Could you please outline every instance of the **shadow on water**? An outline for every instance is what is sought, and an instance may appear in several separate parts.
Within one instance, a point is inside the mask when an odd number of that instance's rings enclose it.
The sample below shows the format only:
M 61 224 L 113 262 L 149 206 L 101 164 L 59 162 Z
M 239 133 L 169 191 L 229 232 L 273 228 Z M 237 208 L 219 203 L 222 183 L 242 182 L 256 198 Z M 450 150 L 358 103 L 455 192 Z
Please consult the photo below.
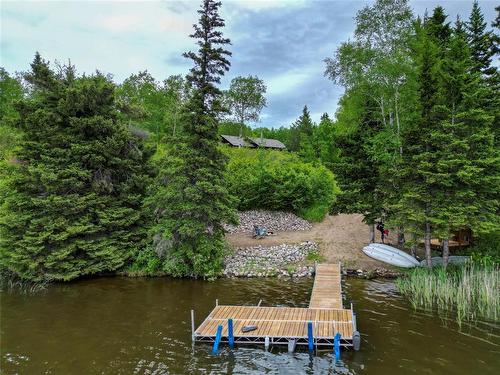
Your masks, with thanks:
M 217 356 L 211 355 L 211 346 L 204 344 L 191 345 L 190 308 L 195 310 L 198 325 L 213 307 L 217 298 L 221 304 L 257 304 L 261 298 L 263 306 L 308 306 L 313 279 L 291 280 L 267 279 L 235 279 L 206 282 L 198 280 L 116 278 L 86 279 L 72 284 L 55 285 L 40 293 L 29 295 L 5 291 L 1 297 L 1 374 L 239 374 L 404 374 L 408 373 L 429 374 L 496 374 L 500 366 L 500 328 L 498 324 L 486 323 L 459 327 L 452 319 L 440 318 L 431 312 L 414 310 L 397 292 L 392 282 L 349 279 L 345 282 L 346 307 L 352 299 L 358 318 L 358 326 L 362 334 L 361 352 L 343 351 L 341 361 L 335 362 L 332 353 L 326 350 L 313 357 L 303 350 L 289 355 L 285 350 L 273 347 L 269 353 L 260 347 L 239 347 L 231 351 L 224 345 Z

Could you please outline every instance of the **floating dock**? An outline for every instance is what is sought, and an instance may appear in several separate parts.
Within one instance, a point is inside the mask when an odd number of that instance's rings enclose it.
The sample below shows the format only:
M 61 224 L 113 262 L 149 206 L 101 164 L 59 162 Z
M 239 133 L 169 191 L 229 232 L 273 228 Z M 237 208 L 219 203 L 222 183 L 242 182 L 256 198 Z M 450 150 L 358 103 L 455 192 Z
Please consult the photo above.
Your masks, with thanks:
M 312 347 L 337 345 L 359 349 L 359 334 L 356 328 L 356 317 L 351 304 L 350 309 L 343 309 L 341 287 L 341 271 L 340 264 L 320 264 L 316 266 L 314 284 L 308 308 L 281 307 L 217 305 L 195 331 L 193 312 L 192 313 L 193 340 L 200 342 L 225 342 L 241 344 L 263 344 L 267 347 L 271 345 L 286 345 L 293 350 L 296 345 L 306 345 Z M 254 330 L 247 332 L 243 332 L 242 327 L 254 326 Z

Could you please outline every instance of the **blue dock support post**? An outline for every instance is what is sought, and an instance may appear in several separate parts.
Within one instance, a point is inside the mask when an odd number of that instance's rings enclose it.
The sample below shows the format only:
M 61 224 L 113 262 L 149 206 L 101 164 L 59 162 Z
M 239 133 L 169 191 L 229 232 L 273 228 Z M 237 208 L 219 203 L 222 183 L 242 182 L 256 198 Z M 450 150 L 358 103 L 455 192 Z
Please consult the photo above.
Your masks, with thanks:
M 309 352 L 313 352 L 314 348 L 313 328 L 312 322 L 310 320 L 307 324 L 308 330 L 308 346 Z
M 216 337 L 213 345 L 212 352 L 213 354 L 217 354 L 219 345 L 221 340 L 222 333 L 222 329 L 223 329 L 222 325 L 219 325 L 217 329 Z
M 338 332 L 334 337 L 334 349 L 335 359 L 338 360 L 340 359 L 340 344 L 341 334 Z
M 234 342 L 233 325 L 233 319 L 228 319 L 228 339 L 229 347 L 232 348 L 234 347 Z

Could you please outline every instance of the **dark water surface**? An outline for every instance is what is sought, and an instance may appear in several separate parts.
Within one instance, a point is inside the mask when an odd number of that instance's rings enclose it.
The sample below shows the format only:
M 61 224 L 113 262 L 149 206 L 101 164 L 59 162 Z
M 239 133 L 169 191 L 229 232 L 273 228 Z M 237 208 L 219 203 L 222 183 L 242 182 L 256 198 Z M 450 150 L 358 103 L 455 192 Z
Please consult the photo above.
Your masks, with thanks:
M 324 352 L 311 358 L 307 352 L 288 353 L 275 347 L 268 353 L 261 347 L 239 347 L 232 351 L 224 346 L 218 356 L 211 355 L 209 344 L 191 344 L 190 309 L 195 309 L 197 326 L 212 308 L 217 297 L 221 304 L 255 304 L 262 298 L 264 305 L 307 306 L 312 286 L 312 278 L 297 281 L 266 279 L 219 280 L 214 282 L 161 278 L 155 279 L 102 278 L 52 286 L 35 296 L 6 291 L 1 294 L 1 363 L 1 374 L 279 374 L 482 374 L 500 374 L 500 325 L 484 323 L 459 328 L 453 320 L 438 318 L 436 314 L 414 310 L 396 291 L 391 281 L 369 281 L 349 279 L 345 282 L 346 304 L 353 300 L 358 318 L 358 327 L 362 334 L 361 352 L 342 351 L 342 361 L 335 363 L 330 352 Z

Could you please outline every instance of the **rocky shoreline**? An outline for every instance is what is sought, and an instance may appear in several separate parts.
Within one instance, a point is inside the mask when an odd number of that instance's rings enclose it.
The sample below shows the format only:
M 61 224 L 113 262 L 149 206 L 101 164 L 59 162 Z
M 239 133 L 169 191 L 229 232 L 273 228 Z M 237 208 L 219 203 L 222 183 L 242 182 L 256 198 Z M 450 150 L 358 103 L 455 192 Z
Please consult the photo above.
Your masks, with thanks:
M 289 212 L 257 210 L 238 212 L 239 220 L 239 226 L 226 225 L 225 228 L 229 234 L 240 233 L 253 233 L 254 224 L 255 225 L 266 228 L 268 232 L 297 231 L 302 231 L 309 230 L 313 227 L 311 223 Z
M 231 277 L 281 277 L 285 276 L 296 277 L 312 276 L 314 269 L 314 263 L 313 259 L 317 256 L 318 250 L 318 245 L 314 242 L 308 241 L 298 244 L 284 244 L 270 247 L 258 246 L 236 249 L 234 253 L 227 257 L 224 263 L 224 276 Z
M 291 277 L 295 278 L 302 277 L 311 277 L 314 273 L 314 267 L 315 261 L 319 260 L 319 248 L 317 243 L 310 241 L 297 244 L 284 244 L 270 247 L 258 246 L 236 249 L 233 253 L 226 257 L 224 264 L 223 276 L 228 277 Z M 343 275 L 350 277 L 354 277 L 366 279 L 383 278 L 396 278 L 402 275 L 402 273 L 382 268 L 373 270 L 355 269 L 343 269 Z
M 342 274 L 349 277 L 353 277 L 367 279 L 374 279 L 378 278 L 387 279 L 395 279 L 403 275 L 403 273 L 397 271 L 381 268 L 372 270 L 356 269 L 343 269 Z

